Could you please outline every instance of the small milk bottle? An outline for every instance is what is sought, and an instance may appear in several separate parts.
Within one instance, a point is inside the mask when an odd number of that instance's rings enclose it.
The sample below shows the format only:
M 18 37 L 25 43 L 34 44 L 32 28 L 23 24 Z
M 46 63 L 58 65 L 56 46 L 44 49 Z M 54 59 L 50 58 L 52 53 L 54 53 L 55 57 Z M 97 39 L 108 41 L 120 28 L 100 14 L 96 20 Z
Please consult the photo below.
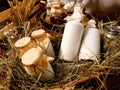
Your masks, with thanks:
M 25 53 L 22 57 L 22 63 L 26 72 L 30 75 L 34 77 L 38 77 L 40 74 L 40 80 L 42 81 L 46 81 L 54 78 L 54 74 L 55 74 L 51 65 L 48 60 L 49 57 L 45 54 L 41 53 L 43 52 L 39 50 L 41 49 L 36 48 L 32 48 L 30 49 L 26 52 Z

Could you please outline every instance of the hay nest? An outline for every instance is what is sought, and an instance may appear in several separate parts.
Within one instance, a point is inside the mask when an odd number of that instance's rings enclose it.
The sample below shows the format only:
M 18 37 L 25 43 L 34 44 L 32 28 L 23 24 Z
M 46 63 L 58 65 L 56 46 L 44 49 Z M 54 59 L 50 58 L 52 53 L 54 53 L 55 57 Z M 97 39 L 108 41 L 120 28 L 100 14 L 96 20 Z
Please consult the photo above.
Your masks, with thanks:
M 4 89 L 5 87 L 8 89 L 17 90 L 21 89 L 26 90 L 24 89 L 36 90 L 45 89 L 43 90 L 50 89 L 54 89 L 54 90 L 58 89 L 62 90 L 65 89 L 69 90 L 70 89 L 78 89 L 76 88 L 83 89 L 115 89 L 120 87 L 119 83 L 120 79 L 119 77 L 120 75 L 120 37 L 118 37 L 115 39 L 110 39 L 105 36 L 105 28 L 106 24 L 100 22 L 98 25 L 99 29 L 101 33 L 101 62 L 95 62 L 87 60 L 78 62 L 77 58 L 76 56 L 76 60 L 73 61 L 75 62 L 69 62 L 69 63 L 62 60 L 58 59 L 57 55 L 58 53 L 61 40 L 62 36 L 60 33 L 52 31 L 47 30 L 48 33 L 52 34 L 52 36 L 51 40 L 54 47 L 56 53 L 56 57 L 54 61 L 51 64 L 56 74 L 54 79 L 47 82 L 41 82 L 40 83 L 39 78 L 35 78 L 28 75 L 23 68 L 23 66 L 20 59 L 18 59 L 17 54 L 16 52 L 13 44 L 9 38 L 5 39 L 4 38 L 1 42 L 1 45 L 7 46 L 7 48 L 3 48 L 6 50 L 7 55 L 2 56 L 0 59 L 0 79 L 2 80 L 0 84 L 0 88 Z M 108 24 L 112 24 L 110 23 L 109 23 Z M 117 80 L 118 82 L 115 81 Z
M 111 21 L 103 22 L 99 21 L 97 27 L 98 27 L 101 34 L 101 58 L 100 62 L 95 62 L 87 60 L 78 62 L 77 57 L 76 58 L 74 61 L 75 62 L 66 62 L 62 60 L 61 60 L 57 57 L 59 49 L 60 43 L 61 43 L 62 35 L 61 33 L 50 30 L 45 30 L 52 36 L 51 39 L 55 51 L 56 57 L 55 59 L 51 64 L 55 72 L 55 76 L 54 79 L 50 80 L 51 81 L 43 82 L 39 81 L 39 78 L 35 78 L 31 76 L 28 75 L 24 69 L 20 59 L 18 57 L 16 51 L 14 47 L 14 43 L 9 36 L 0 41 L 0 45 L 4 51 L 2 55 L 0 51 L 0 82 L 0 89 L 7 90 L 33 90 L 70 90 L 79 89 L 77 90 L 84 89 L 92 89 L 97 90 L 95 89 L 101 90 L 99 89 L 111 90 L 120 88 L 120 40 L 120 35 L 115 39 L 110 39 L 106 37 L 105 32 L 106 34 L 106 28 L 105 30 L 106 25 L 111 25 Z M 24 32 L 24 30 L 19 38 L 25 35 L 29 35 L 30 32 Z M 38 28 L 37 24 L 36 26 L 34 25 L 35 27 L 30 30 L 34 30 Z M 31 12 L 27 12 L 29 13 L 25 14 L 25 20 L 27 17 L 26 15 L 30 13 Z M 120 19 L 116 20 L 118 21 L 113 21 L 116 22 L 120 22 Z

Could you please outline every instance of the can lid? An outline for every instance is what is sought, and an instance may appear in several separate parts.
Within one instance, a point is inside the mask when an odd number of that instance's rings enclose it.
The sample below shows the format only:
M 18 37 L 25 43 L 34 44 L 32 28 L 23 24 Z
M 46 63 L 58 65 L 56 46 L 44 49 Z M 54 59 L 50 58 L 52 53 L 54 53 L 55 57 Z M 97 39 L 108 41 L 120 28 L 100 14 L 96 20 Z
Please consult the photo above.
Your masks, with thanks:
M 24 37 L 20 39 L 15 43 L 15 47 L 20 48 L 21 48 L 27 45 L 31 42 L 31 38 L 29 37 Z
M 39 57 L 41 56 L 42 52 L 39 52 L 41 51 L 36 48 L 32 48 L 28 50 L 22 57 L 22 63 L 25 65 L 29 65 L 27 66 L 35 64 L 39 61 Z

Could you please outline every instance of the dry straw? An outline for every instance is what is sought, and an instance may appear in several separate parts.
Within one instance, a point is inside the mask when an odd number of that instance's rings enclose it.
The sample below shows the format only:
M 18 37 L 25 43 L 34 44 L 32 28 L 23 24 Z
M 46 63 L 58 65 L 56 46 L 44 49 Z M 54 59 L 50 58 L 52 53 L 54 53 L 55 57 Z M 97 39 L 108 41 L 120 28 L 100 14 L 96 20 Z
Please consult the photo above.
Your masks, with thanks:
M 111 21 L 107 22 L 104 23 L 100 21 L 97 27 L 98 27 L 101 34 L 101 59 L 99 63 L 98 62 L 86 61 L 82 61 L 78 62 L 77 56 L 74 61 L 75 62 L 65 62 L 58 59 L 56 54 L 56 59 L 50 64 L 52 65 L 55 72 L 55 78 L 49 81 L 45 82 L 44 83 L 39 81 L 40 77 L 36 78 L 29 76 L 25 71 L 21 62 L 22 61 L 18 59 L 17 56 L 14 46 L 13 46 L 11 41 L 7 37 L 8 41 L 7 40 L 9 46 L 10 44 L 10 47 L 8 51 L 9 55 L 8 57 L 1 57 L 0 60 L 0 89 L 6 88 L 9 90 L 10 87 L 11 89 L 12 90 L 46 90 L 51 88 L 55 90 L 58 89 L 62 90 L 66 89 L 71 90 L 75 88 L 79 88 L 78 90 L 85 88 L 90 89 L 96 89 L 100 90 L 101 88 L 107 90 L 108 88 L 105 82 L 108 79 L 109 75 L 119 75 L 120 73 L 120 37 L 119 37 L 115 39 L 110 39 L 106 38 L 104 33 L 106 31 L 104 27 L 111 24 Z M 35 3 L 36 0 L 33 2 L 32 3 L 33 0 L 24 0 L 24 3 L 20 1 L 16 0 L 15 2 L 8 0 L 9 3 L 12 8 L 14 14 L 17 14 L 17 18 L 19 18 L 19 22 L 26 20 L 29 13 L 31 13 L 31 11 L 30 10 Z M 54 48 L 57 55 L 59 48 L 61 40 L 62 39 L 57 37 L 61 37 L 61 34 L 55 32 L 55 33 L 51 31 L 48 32 L 50 33 L 52 32 L 52 43 L 54 46 Z M 18 13 L 19 10 L 23 10 L 24 7 L 26 11 L 24 13 L 24 11 Z M 14 5 L 15 5 L 19 6 L 16 8 L 18 11 L 15 10 Z M 26 3 L 27 3 L 27 5 L 29 6 L 26 6 Z M 115 86 L 111 87 L 114 88 L 114 87 Z M 29 3 L 28 3 L 27 2 L 29 1 Z M 113 21 L 116 22 L 118 21 Z M 5 40 L 4 43 L 6 42 Z M 21 6 L 22 4 L 22 8 Z
M 21 89 L 27 89 L 34 90 L 46 88 L 46 89 L 51 88 L 57 88 L 57 87 L 61 88 L 72 87 L 76 85 L 77 83 L 81 83 L 87 80 L 88 78 L 88 81 L 94 80 L 94 78 L 96 78 L 95 82 L 97 83 L 97 87 L 95 87 L 91 85 L 90 87 L 88 86 L 87 88 L 93 88 L 98 89 L 103 88 L 107 90 L 107 88 L 105 84 L 105 82 L 110 74 L 114 74 L 118 75 L 120 72 L 119 73 L 120 67 L 120 38 L 119 38 L 112 40 L 105 37 L 104 32 L 105 31 L 104 27 L 100 26 L 101 29 L 99 29 L 101 33 L 101 62 L 97 63 L 98 62 L 84 61 L 78 62 L 77 57 L 76 58 L 73 62 L 67 63 L 69 62 L 63 62 L 56 57 L 55 61 L 51 63 L 55 71 L 56 75 L 54 79 L 44 83 L 39 81 L 40 78 L 35 78 L 28 75 L 25 71 L 21 62 L 17 57 L 16 53 L 12 44 L 9 40 L 11 47 L 9 50 L 11 52 L 8 58 L 1 58 L 0 60 L 1 64 L 0 69 L 1 74 L 4 72 L 8 73 L 11 68 L 12 70 L 8 76 L 11 76 L 11 78 L 4 79 L 1 76 L 1 80 L 2 78 L 4 83 L 5 83 L 10 79 L 9 85 L 13 88 L 12 89 L 18 90 Z M 55 42 L 56 39 L 58 38 L 54 38 L 53 41 L 54 46 L 56 46 L 60 45 L 60 40 L 59 42 Z M 80 88 L 85 88 L 86 83 L 85 85 L 84 83 Z M 100 78 L 100 76 L 103 76 L 103 79 Z M 56 48 L 56 50 L 60 49 L 58 48 Z M 79 78 L 81 78 L 82 78 L 80 81 Z M 58 51 L 56 51 L 57 54 Z M 84 79 L 83 80 L 82 82 L 81 80 Z M 103 22 L 102 24 L 104 24 Z M 53 35 L 52 37 L 54 37 Z M 83 79 L 82 77 L 84 77 Z
M 35 5 L 38 0 L 7 0 L 11 8 L 11 10 L 12 18 L 16 25 L 20 25 L 24 23 L 22 22 L 28 21 L 30 17 L 31 13 L 32 15 L 33 9 Z

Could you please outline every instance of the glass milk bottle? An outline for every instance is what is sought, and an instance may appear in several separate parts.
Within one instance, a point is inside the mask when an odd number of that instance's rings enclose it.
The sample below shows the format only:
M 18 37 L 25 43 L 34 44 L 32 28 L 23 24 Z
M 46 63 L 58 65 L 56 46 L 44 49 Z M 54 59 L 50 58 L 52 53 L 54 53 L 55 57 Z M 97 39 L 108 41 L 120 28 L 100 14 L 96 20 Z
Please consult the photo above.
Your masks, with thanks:
M 87 25 L 85 29 L 84 35 L 82 43 L 79 54 L 79 60 L 84 59 L 85 60 L 89 60 L 87 59 L 92 60 L 98 60 L 100 56 L 100 34 L 97 28 L 96 29 L 96 24 L 95 20 L 89 20 Z
M 54 75 L 55 74 L 51 65 L 48 61 L 48 58 L 50 58 L 46 55 L 41 52 L 43 51 L 41 51 L 37 48 L 32 48 L 28 50 L 22 57 L 22 63 L 24 66 L 25 71 L 30 75 L 34 77 L 39 77 L 40 75 L 40 80 L 42 81 L 46 81 L 52 79 L 53 79 Z
M 44 29 L 38 29 L 40 30 L 36 30 L 31 33 L 32 38 L 36 41 L 36 43 L 44 50 L 42 51 L 48 55 L 48 56 L 55 57 L 54 49 L 53 48 L 52 44 L 48 35 L 45 31 Z
M 66 23 L 64 31 L 63 36 L 61 43 L 59 54 L 59 58 L 62 59 L 66 60 L 67 61 L 73 61 L 76 57 L 78 54 L 80 44 L 83 33 L 84 26 L 81 24 L 79 20 L 72 20 L 70 21 L 69 21 Z
M 15 42 L 15 47 L 18 54 L 18 57 L 21 58 L 24 53 L 31 48 L 38 46 L 36 45 L 37 44 L 33 42 L 30 37 L 24 37 L 20 39 Z

